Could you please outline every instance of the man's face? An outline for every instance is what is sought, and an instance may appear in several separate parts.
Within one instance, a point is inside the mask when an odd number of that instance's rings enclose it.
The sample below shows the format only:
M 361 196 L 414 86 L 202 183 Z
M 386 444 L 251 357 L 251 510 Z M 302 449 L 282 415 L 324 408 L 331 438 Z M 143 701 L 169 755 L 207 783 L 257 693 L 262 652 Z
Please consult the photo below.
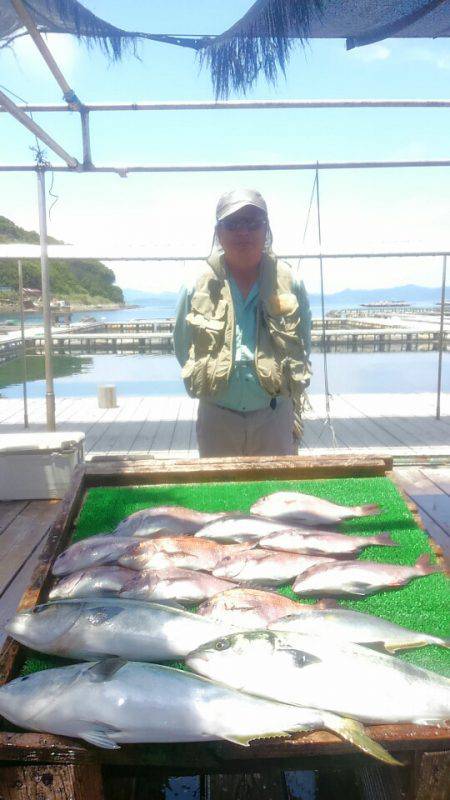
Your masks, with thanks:
M 254 206 L 248 205 L 218 223 L 217 229 L 218 237 L 226 258 L 230 265 L 242 268 L 255 266 L 260 262 L 265 243 L 267 226 L 267 219 L 263 211 Z

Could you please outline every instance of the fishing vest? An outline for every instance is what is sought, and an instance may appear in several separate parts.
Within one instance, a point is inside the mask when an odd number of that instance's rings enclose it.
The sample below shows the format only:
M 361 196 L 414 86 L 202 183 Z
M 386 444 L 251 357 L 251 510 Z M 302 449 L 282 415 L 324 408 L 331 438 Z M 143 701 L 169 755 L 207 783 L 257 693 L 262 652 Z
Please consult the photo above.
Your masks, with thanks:
M 257 323 L 255 357 L 255 368 L 260 384 L 271 397 L 282 395 L 288 396 L 293 400 L 297 432 L 301 430 L 300 421 L 305 389 L 309 384 L 310 366 L 300 328 L 300 310 L 293 286 L 293 276 L 290 266 L 270 254 L 263 254 L 260 270 L 260 286 L 257 310 Z M 235 316 L 230 286 L 226 276 L 224 255 L 217 254 L 208 259 L 208 266 L 197 281 L 192 295 L 190 311 L 186 318 L 190 332 L 190 344 L 188 358 L 182 370 L 182 376 L 189 396 L 200 398 L 212 398 L 225 388 L 234 365 Z

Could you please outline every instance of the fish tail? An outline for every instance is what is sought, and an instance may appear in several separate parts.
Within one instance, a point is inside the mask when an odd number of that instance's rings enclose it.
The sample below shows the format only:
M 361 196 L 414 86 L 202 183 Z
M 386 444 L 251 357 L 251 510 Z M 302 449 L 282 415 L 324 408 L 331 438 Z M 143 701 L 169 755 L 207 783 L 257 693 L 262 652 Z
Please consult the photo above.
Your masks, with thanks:
M 442 571 L 439 565 L 430 563 L 430 554 L 424 554 L 420 556 L 415 565 L 417 570 L 420 575 L 426 575 L 431 574 Z
M 377 515 L 381 513 L 382 509 L 378 504 L 364 504 L 366 505 L 356 506 L 352 509 L 355 516 L 364 516 Z
M 324 712 L 323 717 L 324 726 L 335 733 L 345 740 L 350 742 L 357 748 L 379 760 L 391 765 L 402 766 L 401 762 L 397 760 L 380 744 L 372 739 L 368 734 L 361 723 L 355 720 Z
M 393 541 L 389 532 L 385 532 L 373 537 L 369 537 L 371 544 L 377 544 L 386 546 L 390 547 L 391 546 L 396 547 L 397 543 Z

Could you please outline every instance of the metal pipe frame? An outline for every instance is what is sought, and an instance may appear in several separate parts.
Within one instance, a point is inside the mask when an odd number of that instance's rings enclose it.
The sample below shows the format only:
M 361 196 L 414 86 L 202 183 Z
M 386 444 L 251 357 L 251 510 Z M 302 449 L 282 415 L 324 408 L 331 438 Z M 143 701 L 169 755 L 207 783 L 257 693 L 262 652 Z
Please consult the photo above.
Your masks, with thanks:
M 189 262 L 206 260 L 209 254 L 197 255 L 160 255 L 141 253 L 137 254 L 133 251 L 128 251 L 117 252 L 113 255 L 107 251 L 73 248 L 69 245 L 48 245 L 47 250 L 49 259 L 68 260 L 84 260 L 93 259 L 110 262 L 121 261 Z M 355 259 L 425 257 L 429 258 L 450 256 L 450 248 L 449 250 L 427 251 L 355 252 L 334 253 L 325 251 L 310 253 L 278 253 L 278 258 L 290 260 L 307 260 L 323 258 L 329 260 Z M 33 251 L 39 249 L 39 245 L 25 245 L 0 245 L 0 261 L 15 258 L 31 259 L 39 256 Z
M 443 350 L 444 328 L 444 312 L 445 306 L 446 284 L 447 255 L 443 255 L 442 280 L 441 291 L 440 314 L 439 343 L 438 370 L 437 389 L 436 419 L 439 420 L 441 418 L 440 407 L 442 384 L 442 370 Z
M 299 99 L 291 100 L 232 101 L 219 101 L 215 102 L 201 101 L 187 102 L 181 101 L 163 102 L 145 101 L 138 103 L 95 103 L 83 104 L 83 108 L 94 112 L 113 111 L 179 111 L 202 110 L 223 110 L 230 109 L 241 110 L 300 109 L 312 109 L 367 108 L 450 108 L 450 100 L 446 99 L 374 99 L 325 99 L 321 100 Z M 19 107 L 25 111 L 48 112 L 65 112 L 73 110 L 70 105 L 56 104 L 25 104 Z
M 53 172 L 71 172 L 114 173 L 124 178 L 131 173 L 178 173 L 211 172 L 264 171 L 294 171 L 329 170 L 364 169 L 409 168 L 450 167 L 450 159 L 442 159 L 438 160 L 416 160 L 348 162 L 297 162 L 275 163 L 258 163 L 254 164 L 242 163 L 206 164 L 167 164 L 115 166 L 111 165 L 83 167 L 76 162 L 76 168 L 58 165 L 46 165 L 46 169 Z M 31 172 L 37 170 L 34 165 L 0 165 L 0 172 Z
M 79 167 L 79 162 L 71 156 L 33 120 L 12 101 L 5 93 L 0 90 L 0 105 L 14 117 L 19 122 L 65 161 L 67 165 L 66 169 L 73 169 Z M 32 169 L 36 169 L 35 165 Z
M 18 263 L 18 285 L 19 293 L 20 315 L 21 338 L 22 352 L 22 376 L 23 398 L 24 427 L 25 429 L 29 428 L 28 406 L 27 387 L 27 374 L 26 351 L 25 325 L 23 295 L 23 277 L 22 262 L 19 258 Z
M 38 203 L 39 207 L 39 231 L 40 237 L 41 259 L 42 298 L 43 308 L 45 348 L 45 369 L 46 391 L 46 408 L 47 430 L 52 431 L 56 430 L 55 411 L 55 403 L 52 355 L 53 347 L 51 326 L 50 289 L 47 244 L 46 197 L 45 192 L 45 170 L 37 170 Z

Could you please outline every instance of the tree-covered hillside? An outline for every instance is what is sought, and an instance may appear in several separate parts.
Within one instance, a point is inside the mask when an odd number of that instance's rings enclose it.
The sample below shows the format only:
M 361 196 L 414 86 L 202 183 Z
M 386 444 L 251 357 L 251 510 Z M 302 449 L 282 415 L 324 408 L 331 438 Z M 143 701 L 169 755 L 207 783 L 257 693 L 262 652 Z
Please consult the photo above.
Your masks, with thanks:
M 51 260 L 49 269 L 51 294 L 53 298 L 69 300 L 88 305 L 103 302 L 121 303 L 125 301 L 120 287 L 114 285 L 115 276 L 112 270 L 95 260 Z M 34 244 L 39 243 L 39 236 L 37 232 L 24 230 L 5 217 L 0 216 L 0 243 L 25 243 Z M 35 260 L 23 260 L 23 277 L 25 288 L 41 289 L 40 262 Z M 18 289 L 17 261 L 14 259 L 0 261 L 0 286 Z M 48 236 L 48 243 L 62 243 Z

